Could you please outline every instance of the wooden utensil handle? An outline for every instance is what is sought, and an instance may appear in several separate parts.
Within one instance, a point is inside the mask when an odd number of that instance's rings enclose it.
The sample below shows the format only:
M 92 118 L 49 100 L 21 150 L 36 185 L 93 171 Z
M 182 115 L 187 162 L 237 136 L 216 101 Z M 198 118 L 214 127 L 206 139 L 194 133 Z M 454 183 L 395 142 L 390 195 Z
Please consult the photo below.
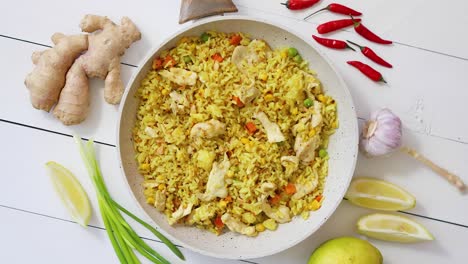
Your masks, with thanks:
M 462 192 L 464 192 L 466 188 L 466 186 L 462 180 L 461 178 L 456 175 L 453 174 L 447 170 L 437 165 L 419 153 L 415 150 L 405 146 L 404 145 L 401 149 L 402 151 L 427 166 L 432 170 L 437 173 L 443 177 L 448 181 L 455 186 Z

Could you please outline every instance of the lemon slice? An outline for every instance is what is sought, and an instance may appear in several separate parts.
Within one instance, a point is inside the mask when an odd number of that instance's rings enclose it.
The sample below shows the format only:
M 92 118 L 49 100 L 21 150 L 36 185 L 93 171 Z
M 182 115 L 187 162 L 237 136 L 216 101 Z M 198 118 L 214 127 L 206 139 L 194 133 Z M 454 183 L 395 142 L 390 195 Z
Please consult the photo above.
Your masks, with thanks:
M 351 183 L 345 196 L 350 202 L 356 205 L 372 209 L 391 211 L 404 210 L 413 208 L 416 204 L 416 200 L 411 194 L 399 187 L 391 183 L 381 180 L 370 178 L 355 178 Z
M 383 214 L 376 213 L 362 217 L 357 222 L 358 232 L 372 238 L 388 241 L 404 243 L 410 243 L 434 240 L 434 238 L 430 232 L 420 224 L 408 218 L 399 215 Z
M 87 226 L 89 222 L 91 214 L 91 206 L 87 195 L 79 182 L 70 171 L 61 165 L 53 161 L 48 161 L 45 166 L 49 169 L 50 176 L 55 189 L 73 219 L 82 226 Z

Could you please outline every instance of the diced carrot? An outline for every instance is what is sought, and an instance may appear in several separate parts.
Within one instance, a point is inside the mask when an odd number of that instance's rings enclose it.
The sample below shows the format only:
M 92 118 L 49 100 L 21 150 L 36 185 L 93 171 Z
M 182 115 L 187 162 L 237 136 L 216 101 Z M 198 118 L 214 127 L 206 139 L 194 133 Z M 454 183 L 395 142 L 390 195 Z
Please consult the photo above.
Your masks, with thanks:
M 164 60 L 163 66 L 166 68 L 167 67 L 172 67 L 176 65 L 176 61 L 175 60 L 172 56 L 168 55 L 167 55 Z
M 224 60 L 222 56 L 218 53 L 217 53 L 213 55 L 212 54 L 211 58 L 216 61 L 221 62 Z
M 235 104 L 239 107 L 243 107 L 245 106 L 243 102 L 241 101 L 239 97 L 235 96 L 232 96 L 232 99 L 237 103 Z
M 233 35 L 230 40 L 230 44 L 235 46 L 239 45 L 242 39 L 242 37 L 240 35 L 236 34 L 237 35 Z
M 224 227 L 224 224 L 221 219 L 221 216 L 218 215 L 215 219 L 214 221 L 214 225 L 218 228 L 220 229 Z
M 272 205 L 276 205 L 280 202 L 281 198 L 281 197 L 280 195 L 276 195 L 273 197 L 269 199 L 271 200 L 269 200 Z
M 288 183 L 285 188 L 285 192 L 289 195 L 291 195 L 295 193 L 296 193 L 296 188 L 294 184 L 290 183 Z
M 314 199 L 318 201 L 316 202 L 321 202 L 321 201 L 323 197 L 324 196 L 320 194 Z
M 252 122 L 247 122 L 245 126 L 249 133 L 250 134 L 254 134 L 257 130 L 257 129 L 256 125 Z
M 152 66 L 153 69 L 158 70 L 162 68 L 163 66 L 163 60 L 161 58 L 157 58 L 155 59 L 154 60 Z
M 232 196 L 229 195 L 223 199 L 227 202 L 232 202 L 233 201 Z

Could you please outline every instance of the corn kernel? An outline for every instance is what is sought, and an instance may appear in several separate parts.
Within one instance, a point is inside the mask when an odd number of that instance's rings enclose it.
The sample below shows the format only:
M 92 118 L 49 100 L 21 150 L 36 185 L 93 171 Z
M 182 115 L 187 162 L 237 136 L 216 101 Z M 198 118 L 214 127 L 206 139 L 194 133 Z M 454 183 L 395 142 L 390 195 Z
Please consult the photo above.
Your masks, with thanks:
M 161 91 L 162 95 L 166 95 L 170 93 L 169 92 L 168 89 L 164 89 Z
M 301 217 L 305 220 L 307 220 L 309 217 L 309 212 L 307 211 L 305 211 L 301 213 Z
M 146 201 L 147 203 L 152 205 L 153 203 L 154 205 L 155 199 L 152 197 L 148 197 Z
M 228 178 L 232 178 L 234 176 L 234 172 L 231 170 L 229 170 L 226 175 L 227 175 Z
M 282 50 L 280 54 L 282 58 L 287 58 L 288 56 L 288 52 L 285 48 L 285 50 Z
M 166 178 L 162 175 L 160 175 L 156 177 L 156 181 L 161 182 L 163 182 L 165 179 Z
M 295 107 L 291 109 L 291 114 L 296 115 L 298 114 L 298 109 Z
M 318 100 L 323 103 L 323 101 L 324 103 L 326 99 L 324 95 L 323 94 L 319 94 L 317 97 Z
M 179 41 L 179 45 L 181 43 L 185 43 L 189 41 L 189 38 L 187 37 L 182 37 Z
M 276 230 L 278 225 L 274 219 L 268 219 L 264 221 L 263 224 L 265 228 L 272 231 Z
M 265 231 L 265 226 L 261 223 L 258 224 L 257 225 L 256 223 L 255 228 L 257 232 L 261 232 Z
M 140 170 L 145 171 L 149 171 L 150 167 L 150 164 L 146 163 L 144 163 L 140 165 Z
M 309 210 L 315 211 L 319 209 L 321 206 L 320 202 L 316 201 L 318 200 L 313 200 L 311 204 L 309 204 Z
M 264 99 L 266 102 L 270 102 L 274 100 L 274 96 L 272 94 L 268 94 L 264 96 Z
M 314 128 L 310 128 L 312 129 L 309 131 L 309 137 L 312 137 L 316 135 L 316 130 Z
M 335 120 L 332 124 L 332 128 L 336 128 L 334 129 L 338 128 L 339 125 L 337 120 Z
M 241 140 L 240 141 L 244 144 L 248 144 L 250 142 L 249 139 L 245 138 L 241 138 Z
M 268 77 L 268 75 L 264 72 L 263 72 L 259 74 L 259 79 L 263 81 L 266 81 Z
M 227 202 L 223 200 L 219 201 L 218 205 L 219 203 L 219 207 L 224 208 L 227 206 Z
M 165 185 L 164 184 L 160 184 L 158 187 L 158 191 L 159 190 L 161 191 L 165 189 Z

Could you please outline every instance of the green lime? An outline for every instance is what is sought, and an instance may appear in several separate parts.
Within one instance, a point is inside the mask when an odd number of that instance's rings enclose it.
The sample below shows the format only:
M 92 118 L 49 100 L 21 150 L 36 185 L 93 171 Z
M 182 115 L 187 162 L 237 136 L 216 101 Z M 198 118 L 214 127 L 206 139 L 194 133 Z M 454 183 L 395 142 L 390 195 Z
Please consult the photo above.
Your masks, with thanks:
M 339 237 L 326 241 L 313 252 L 307 264 L 383 264 L 383 258 L 379 250 L 367 241 L 352 237 Z

